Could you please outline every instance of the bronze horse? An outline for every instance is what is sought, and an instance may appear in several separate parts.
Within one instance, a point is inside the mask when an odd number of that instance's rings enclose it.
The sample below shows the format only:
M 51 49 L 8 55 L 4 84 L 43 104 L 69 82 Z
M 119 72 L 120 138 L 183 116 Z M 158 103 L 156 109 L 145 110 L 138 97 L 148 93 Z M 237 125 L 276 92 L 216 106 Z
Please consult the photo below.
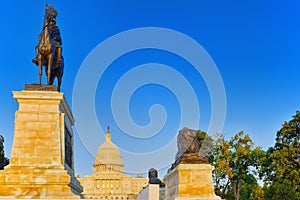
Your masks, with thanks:
M 60 54 L 58 55 L 57 48 L 56 49 L 55 41 L 51 33 L 51 23 L 55 22 L 54 20 L 57 15 L 57 11 L 54 8 L 54 6 L 48 6 L 48 4 L 46 4 L 46 8 L 44 18 L 43 32 L 39 35 L 39 42 L 37 46 L 36 47 L 36 59 L 31 60 L 38 66 L 39 66 L 39 75 L 38 84 L 41 84 L 42 74 L 42 66 L 45 66 L 45 70 L 47 78 L 47 83 L 48 85 L 52 85 L 54 81 L 55 77 L 57 77 L 58 81 L 58 85 L 57 90 L 60 91 L 61 80 L 62 78 L 64 65 L 63 58 Z M 58 56 L 61 58 L 59 59 L 58 60 Z

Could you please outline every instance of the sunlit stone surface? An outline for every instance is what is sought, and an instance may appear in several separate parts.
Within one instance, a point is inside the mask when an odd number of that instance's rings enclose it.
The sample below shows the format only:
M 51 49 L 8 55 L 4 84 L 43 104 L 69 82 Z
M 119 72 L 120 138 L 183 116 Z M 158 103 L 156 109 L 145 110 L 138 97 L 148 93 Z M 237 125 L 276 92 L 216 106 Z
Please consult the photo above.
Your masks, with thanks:
M 209 164 L 179 164 L 166 175 L 164 179 L 166 186 L 165 200 L 220 200 L 221 198 L 215 195 L 213 186 L 212 177 L 212 171 L 214 168 Z
M 144 188 L 138 195 L 137 200 L 157 200 L 161 199 L 159 197 L 159 184 L 150 184 Z
M 13 199 L 18 198 L 80 198 L 80 193 L 82 192 L 82 188 L 78 180 L 74 177 L 73 142 L 73 134 L 71 126 L 73 125 L 74 120 L 68 105 L 63 94 L 55 91 L 23 91 L 19 92 L 13 92 L 15 98 L 19 104 L 19 108 L 15 115 L 14 134 L 10 163 L 5 169 L 0 171 L 0 198 L 9 198 Z

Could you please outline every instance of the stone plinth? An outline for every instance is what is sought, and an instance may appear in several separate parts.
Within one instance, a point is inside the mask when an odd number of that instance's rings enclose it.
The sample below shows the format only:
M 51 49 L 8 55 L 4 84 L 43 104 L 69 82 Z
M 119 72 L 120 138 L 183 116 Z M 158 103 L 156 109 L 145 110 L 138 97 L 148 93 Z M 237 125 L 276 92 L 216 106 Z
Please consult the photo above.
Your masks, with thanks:
M 73 134 L 71 126 L 73 125 L 74 120 L 68 105 L 63 94 L 55 91 L 22 91 L 20 92 L 13 92 L 15 98 L 19 104 L 19 108 L 15 115 L 14 134 L 10 163 L 4 170 L 0 171 L 0 198 L 80 198 L 80 193 L 82 192 L 82 188 L 79 182 L 74 176 L 73 159 Z
M 138 195 L 137 199 L 140 200 L 159 200 L 159 184 L 150 184 L 144 188 Z
M 220 200 L 221 198 L 215 195 L 213 186 L 212 177 L 212 171 L 214 168 L 209 164 L 179 164 L 166 175 L 164 179 L 166 189 L 165 194 L 165 200 Z

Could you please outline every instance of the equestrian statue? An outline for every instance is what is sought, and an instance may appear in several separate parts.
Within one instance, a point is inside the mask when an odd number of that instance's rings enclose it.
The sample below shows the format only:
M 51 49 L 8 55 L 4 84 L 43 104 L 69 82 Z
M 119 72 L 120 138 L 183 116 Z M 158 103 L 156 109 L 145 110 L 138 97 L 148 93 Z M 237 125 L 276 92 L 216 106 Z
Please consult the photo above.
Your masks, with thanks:
M 44 22 L 42 32 L 38 36 L 38 44 L 35 48 L 36 53 L 36 57 L 31 61 L 39 67 L 39 73 L 38 84 L 41 85 L 42 73 L 42 68 L 44 65 L 47 78 L 47 84 L 52 86 L 56 76 L 57 78 L 58 85 L 56 90 L 60 91 L 61 80 L 63 75 L 64 63 L 62 52 L 62 42 L 59 29 L 56 23 L 56 19 L 58 12 L 54 8 L 54 6 L 49 6 L 47 2 L 44 17 Z

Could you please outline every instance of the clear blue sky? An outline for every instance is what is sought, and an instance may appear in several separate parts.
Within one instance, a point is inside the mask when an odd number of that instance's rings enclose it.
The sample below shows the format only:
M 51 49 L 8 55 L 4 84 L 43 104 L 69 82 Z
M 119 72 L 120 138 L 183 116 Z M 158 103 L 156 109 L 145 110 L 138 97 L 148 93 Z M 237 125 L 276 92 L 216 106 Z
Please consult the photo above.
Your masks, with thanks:
M 183 33 L 201 44 L 216 64 L 224 83 L 226 94 L 227 109 L 223 132 L 227 138 L 242 130 L 250 134 L 256 145 L 266 148 L 273 145 L 276 132 L 284 121 L 290 120 L 295 111 L 299 109 L 300 95 L 299 77 L 300 73 L 300 14 L 300 3 L 296 1 L 208 1 L 192 0 L 188 1 L 168 0 L 161 1 L 113 0 L 105 1 L 90 0 L 86 1 L 49 1 L 50 5 L 54 4 L 59 13 L 57 19 L 63 42 L 63 53 L 65 60 L 65 73 L 63 79 L 62 90 L 71 106 L 73 88 L 78 71 L 84 60 L 97 45 L 111 36 L 130 29 L 145 27 L 159 27 L 171 29 Z M 95 108 L 100 126 L 104 129 L 109 123 L 111 126 L 112 140 L 124 150 L 137 153 L 146 153 L 160 149 L 177 134 L 179 121 L 181 116 L 178 98 L 167 88 L 152 83 L 139 88 L 131 97 L 129 107 L 131 117 L 139 126 L 146 126 L 149 122 L 148 109 L 154 104 L 162 104 L 167 114 L 166 122 L 162 132 L 148 139 L 139 139 L 126 135 L 118 126 L 113 117 L 110 102 L 114 86 L 123 74 L 138 65 L 149 63 L 161 63 L 175 69 L 190 82 L 198 98 L 200 110 L 200 126 L 191 128 L 207 130 L 211 113 L 211 104 L 210 95 L 203 79 L 187 61 L 169 52 L 153 49 L 145 49 L 128 53 L 115 60 L 103 74 L 97 86 L 95 98 Z M 18 106 L 12 95 L 12 91 L 23 90 L 24 84 L 37 82 L 37 68 L 30 62 L 35 54 L 34 48 L 37 43 L 37 36 L 42 29 L 43 15 L 46 1 L 19 1 L 1 1 L 1 27 L 0 38 L 2 46 L 1 50 L 0 111 L 0 132 L 5 138 L 5 153 L 9 157 L 13 138 L 14 114 Z M 91 133 L 90 125 L 86 119 L 87 133 L 78 132 L 74 126 L 75 140 L 75 169 L 81 176 L 90 174 L 94 159 L 78 136 Z M 103 142 L 103 138 L 92 138 L 96 147 Z M 128 167 L 131 158 L 124 158 L 124 162 Z M 141 173 L 149 168 L 140 168 Z M 89 86 L 89 78 L 85 83 Z M 154 168 L 157 160 L 153 160 Z M 140 164 L 134 161 L 134 165 Z

